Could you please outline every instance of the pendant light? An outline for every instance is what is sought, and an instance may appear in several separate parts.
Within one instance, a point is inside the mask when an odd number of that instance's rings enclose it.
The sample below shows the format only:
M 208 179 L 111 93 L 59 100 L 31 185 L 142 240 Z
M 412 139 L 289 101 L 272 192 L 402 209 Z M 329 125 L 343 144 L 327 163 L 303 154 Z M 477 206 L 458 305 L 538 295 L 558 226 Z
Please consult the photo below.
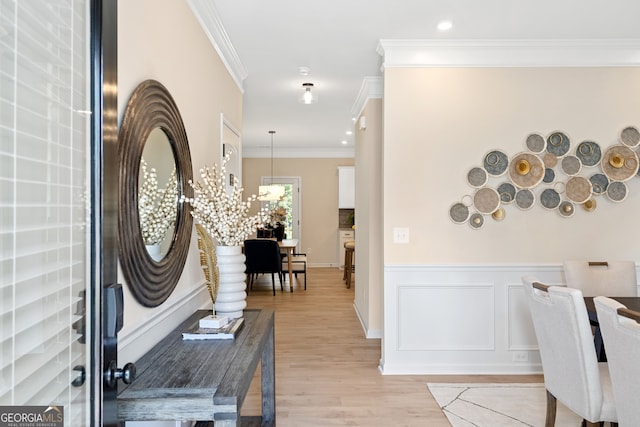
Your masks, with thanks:
M 285 187 L 281 185 L 277 185 L 273 184 L 274 145 L 274 134 L 277 132 L 272 130 L 267 132 L 271 135 L 271 176 L 270 185 L 263 185 L 259 186 L 258 199 L 262 201 L 277 201 L 281 199 L 284 195 L 285 191 Z

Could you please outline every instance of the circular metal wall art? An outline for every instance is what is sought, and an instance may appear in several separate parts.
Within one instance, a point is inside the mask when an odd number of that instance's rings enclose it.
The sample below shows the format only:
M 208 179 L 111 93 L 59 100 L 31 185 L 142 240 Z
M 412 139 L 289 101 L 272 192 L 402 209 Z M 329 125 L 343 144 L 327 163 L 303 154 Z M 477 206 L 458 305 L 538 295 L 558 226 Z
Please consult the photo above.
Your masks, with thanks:
M 543 157 L 543 160 L 545 167 L 549 168 L 553 168 L 557 165 L 558 161 L 558 157 L 550 153 L 545 153 Z
M 628 147 L 624 145 L 614 145 L 605 150 L 601 163 L 602 170 L 609 179 L 613 181 L 626 181 L 635 176 L 638 172 L 639 166 L 638 157 L 636 153 Z
M 573 176 L 578 174 L 582 168 L 582 164 L 580 159 L 576 156 L 572 155 L 568 155 L 563 158 L 561 162 L 561 167 L 564 173 L 569 176 Z
M 605 193 L 609 184 L 609 180 L 606 175 L 599 173 L 592 175 L 589 179 L 592 185 L 592 190 L 594 194 L 601 194 Z
M 623 144 L 629 147 L 636 148 L 640 143 L 640 132 L 636 127 L 630 126 L 623 129 L 620 136 L 620 139 Z
M 486 154 L 484 158 L 483 163 L 484 168 L 490 175 L 495 176 L 499 176 L 503 175 L 506 171 L 508 167 L 509 162 L 508 157 L 504 152 L 497 150 L 493 150 Z
M 491 214 L 492 218 L 496 221 L 503 221 L 506 216 L 506 212 L 504 208 L 501 207 L 499 208 Z
M 545 171 L 543 179 L 544 184 L 545 183 L 552 183 L 555 179 L 555 173 L 554 169 L 550 168 L 546 168 Z
M 495 189 L 489 188 L 482 188 L 477 190 L 474 196 L 474 206 L 480 213 L 485 214 L 490 214 L 500 207 L 500 197 L 498 193 Z
M 621 202 L 625 200 L 628 192 L 625 182 L 615 181 L 610 183 L 607 189 L 607 195 L 610 200 L 614 202 Z
M 552 154 L 558 157 L 562 157 L 568 153 L 570 149 L 570 139 L 564 132 L 557 131 L 550 134 L 547 139 L 547 151 Z
M 560 205 L 561 199 L 560 194 L 556 190 L 552 189 L 545 189 L 540 196 L 540 202 L 543 207 L 550 210 L 556 209 Z
M 470 185 L 477 188 L 482 187 L 487 182 L 488 178 L 487 172 L 482 168 L 478 167 L 474 167 L 468 172 L 467 176 L 467 180 Z
M 535 201 L 535 194 L 531 190 L 527 189 L 521 189 L 516 193 L 515 202 L 516 206 L 523 210 L 528 210 L 534 205 Z
M 597 203 L 595 199 L 594 198 L 590 198 L 590 199 L 583 203 L 582 205 L 585 211 L 590 212 L 594 211 L 596 209 L 597 205 Z
M 511 182 L 506 182 L 499 185 L 497 189 L 501 202 L 507 204 L 512 202 L 515 198 L 516 192 L 516 188 Z
M 596 142 L 590 141 L 582 141 L 576 149 L 576 155 L 585 166 L 593 166 L 597 165 L 600 161 L 602 157 L 602 153 L 600 147 Z
M 475 214 L 472 214 L 469 220 L 469 225 L 474 229 L 479 229 L 483 227 L 484 223 L 484 216 L 478 213 L 473 213 Z
M 579 176 L 574 176 L 569 179 L 566 183 L 565 188 L 566 195 L 569 200 L 577 204 L 581 204 L 589 200 L 592 195 L 592 184 L 587 178 Z
M 460 202 L 454 204 L 450 207 L 449 214 L 452 221 L 456 223 L 462 223 L 466 222 L 470 215 L 469 207 Z
M 558 210 L 558 211 L 562 217 L 572 217 L 575 212 L 575 208 L 574 204 L 568 201 L 564 201 L 559 205 Z
M 512 159 L 509 166 L 509 176 L 512 182 L 520 188 L 531 188 L 539 184 L 544 179 L 544 165 L 542 160 L 537 155 L 530 153 L 520 153 L 515 156 Z
M 546 141 L 542 135 L 536 133 L 532 133 L 527 137 L 526 142 L 526 147 L 532 152 L 538 154 L 542 153 L 546 148 Z

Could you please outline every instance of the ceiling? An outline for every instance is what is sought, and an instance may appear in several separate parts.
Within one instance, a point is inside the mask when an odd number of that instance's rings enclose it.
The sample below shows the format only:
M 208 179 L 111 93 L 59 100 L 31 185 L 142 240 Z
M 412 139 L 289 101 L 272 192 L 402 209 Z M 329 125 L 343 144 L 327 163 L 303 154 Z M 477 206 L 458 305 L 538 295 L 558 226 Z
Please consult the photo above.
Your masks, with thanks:
M 353 156 L 353 136 L 345 134 L 354 127 L 353 116 L 359 113 L 356 101 L 366 76 L 381 76 L 382 57 L 376 52 L 380 39 L 465 40 L 525 40 L 640 39 L 640 2 L 636 0 L 302 0 L 189 0 L 197 15 L 195 3 L 205 4 L 218 17 L 222 32 L 245 73 L 237 79 L 244 90 L 242 135 L 244 154 L 269 156 L 270 130 L 275 130 L 275 155 L 284 156 L 286 152 L 312 156 Z M 298 102 L 304 82 L 312 82 L 319 99 L 316 104 L 304 105 Z M 450 20 L 454 25 L 448 32 L 438 31 L 437 24 L 443 20 Z M 309 76 L 299 75 L 299 67 L 309 67 Z M 203 27 L 211 26 L 200 17 Z

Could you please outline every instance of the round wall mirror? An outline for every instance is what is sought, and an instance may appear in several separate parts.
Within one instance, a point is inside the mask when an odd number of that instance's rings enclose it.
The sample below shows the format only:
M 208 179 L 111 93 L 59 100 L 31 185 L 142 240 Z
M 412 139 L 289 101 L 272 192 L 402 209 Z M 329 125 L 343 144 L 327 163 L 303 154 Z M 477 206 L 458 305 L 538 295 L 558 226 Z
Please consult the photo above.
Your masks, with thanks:
M 180 113 L 171 95 L 162 84 L 154 80 L 146 80 L 135 89 L 127 104 L 119 135 L 119 156 L 121 167 L 119 186 L 119 242 L 120 262 L 129 288 L 138 302 L 147 307 L 156 307 L 168 298 L 175 288 L 184 267 L 189 248 L 193 220 L 185 205 L 178 202 L 181 196 L 192 197 L 192 190 L 188 183 L 193 177 L 192 166 L 186 133 Z M 161 231 L 148 229 L 152 221 L 143 210 L 153 206 L 163 212 L 163 218 L 175 215 L 175 219 L 167 218 L 159 227 Z M 146 200 L 148 195 L 153 201 Z M 153 244 L 159 248 L 150 248 Z

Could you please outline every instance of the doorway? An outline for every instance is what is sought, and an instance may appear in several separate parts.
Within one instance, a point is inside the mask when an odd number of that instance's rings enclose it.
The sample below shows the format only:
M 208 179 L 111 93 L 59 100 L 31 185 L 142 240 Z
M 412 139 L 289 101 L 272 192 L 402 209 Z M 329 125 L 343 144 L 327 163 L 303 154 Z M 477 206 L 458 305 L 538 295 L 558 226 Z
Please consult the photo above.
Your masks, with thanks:
M 301 242 L 302 238 L 300 230 L 301 230 L 301 177 L 263 177 L 261 179 L 261 185 L 279 184 L 285 187 L 285 191 L 283 199 L 277 202 L 262 202 L 271 209 L 277 206 L 284 206 L 287 214 L 285 221 L 285 233 L 288 239 L 298 239 L 298 244 L 296 248 L 296 252 L 300 252 Z

